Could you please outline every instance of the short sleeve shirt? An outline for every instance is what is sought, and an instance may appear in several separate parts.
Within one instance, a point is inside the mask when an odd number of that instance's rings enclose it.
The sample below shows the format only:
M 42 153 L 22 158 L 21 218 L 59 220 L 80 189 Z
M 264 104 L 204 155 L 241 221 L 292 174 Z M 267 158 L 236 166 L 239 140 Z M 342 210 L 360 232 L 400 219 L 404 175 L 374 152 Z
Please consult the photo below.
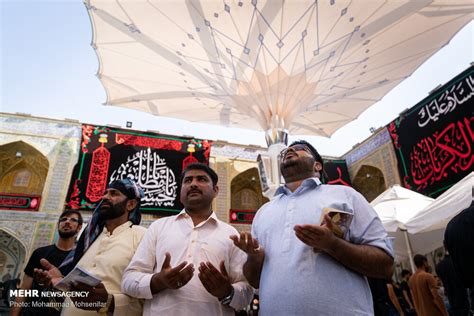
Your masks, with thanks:
M 275 197 L 261 208 L 257 213 L 252 226 L 252 233 L 266 252 L 259 288 L 262 315 L 373 315 L 372 297 L 366 277 L 346 268 L 327 254 L 314 252 L 312 248 L 300 241 L 295 235 L 294 226 L 300 224 L 320 224 L 322 209 L 328 207 L 339 209 L 353 214 L 353 218 L 345 237 L 348 242 L 374 246 L 382 249 L 393 257 L 393 250 L 391 242 L 376 213 L 363 196 L 350 187 L 335 185 L 322 185 L 317 177 L 305 180 L 299 188 L 293 192 L 283 186 L 277 191 Z

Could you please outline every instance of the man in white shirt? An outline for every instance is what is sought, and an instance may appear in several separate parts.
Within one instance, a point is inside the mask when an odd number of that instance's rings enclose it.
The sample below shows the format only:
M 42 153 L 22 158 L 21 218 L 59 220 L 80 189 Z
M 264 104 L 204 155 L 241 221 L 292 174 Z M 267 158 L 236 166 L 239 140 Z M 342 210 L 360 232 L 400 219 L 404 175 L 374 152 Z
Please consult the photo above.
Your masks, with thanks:
M 271 200 L 259 209 L 253 221 L 251 234 L 243 231 L 239 236 L 232 236 L 236 245 L 248 253 L 248 259 L 244 266 L 244 273 L 250 284 L 259 289 L 260 308 L 259 315 L 341 315 L 361 316 L 373 315 L 373 304 L 366 276 L 378 278 L 391 278 L 393 270 L 393 248 L 385 230 L 377 214 L 363 196 L 350 187 L 339 185 L 325 185 L 321 183 L 320 176 L 323 171 L 323 160 L 315 148 L 308 142 L 300 139 L 281 152 L 280 170 L 286 182 L 277 191 Z M 325 207 L 343 211 L 351 216 L 348 226 L 339 237 L 334 231 L 335 225 L 325 211 Z
M 144 315 L 234 315 L 234 310 L 240 310 L 249 304 L 253 295 L 253 290 L 243 276 L 242 269 L 247 255 L 234 245 L 229 236 L 237 233 L 235 228 L 219 220 L 211 208 L 212 202 L 218 193 L 218 175 L 205 164 L 195 163 L 187 166 L 182 175 L 180 198 L 184 208 L 178 215 L 159 219 L 150 226 L 134 256 L 124 273 L 122 281 L 122 291 L 130 296 L 146 299 L 144 305 Z

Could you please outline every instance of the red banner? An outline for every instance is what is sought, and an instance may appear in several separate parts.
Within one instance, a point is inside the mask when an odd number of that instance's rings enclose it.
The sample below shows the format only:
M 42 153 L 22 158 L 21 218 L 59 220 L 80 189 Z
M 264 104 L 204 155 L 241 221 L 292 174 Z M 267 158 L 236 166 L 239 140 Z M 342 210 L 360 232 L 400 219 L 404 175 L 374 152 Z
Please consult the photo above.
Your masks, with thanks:
M 25 211 L 38 211 L 41 198 L 41 196 L 33 195 L 22 195 L 18 194 L 0 193 L 0 209 L 14 210 Z

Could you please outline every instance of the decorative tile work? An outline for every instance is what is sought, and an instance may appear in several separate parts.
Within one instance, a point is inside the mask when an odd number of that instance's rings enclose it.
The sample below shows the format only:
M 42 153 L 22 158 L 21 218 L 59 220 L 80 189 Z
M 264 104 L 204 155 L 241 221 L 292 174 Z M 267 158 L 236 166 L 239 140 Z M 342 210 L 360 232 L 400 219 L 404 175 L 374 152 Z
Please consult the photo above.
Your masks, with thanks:
M 76 157 L 79 149 L 79 140 L 77 140 L 75 148 L 73 146 L 75 141 L 66 139 L 61 141 L 57 144 L 58 148 L 57 158 L 54 165 L 49 169 L 52 171 L 52 175 L 50 179 L 49 188 L 47 195 L 48 199 L 43 205 L 43 211 L 53 211 L 62 210 L 66 196 L 69 182 L 73 164 L 71 157 Z
M 213 204 L 215 213 L 219 219 L 225 222 L 229 223 L 229 213 L 230 203 L 229 205 L 230 197 L 230 183 L 228 177 L 228 170 L 231 166 L 227 163 L 217 163 L 210 166 L 215 170 L 218 175 L 219 179 L 219 187 L 220 191 Z
M 363 144 L 350 151 L 344 158 L 348 167 L 349 167 L 356 162 L 365 157 L 371 153 L 382 145 L 388 142 L 392 142 L 390 136 L 386 128 L 383 128 L 383 130 L 371 138 L 370 138 Z
M 267 152 L 266 148 L 261 148 L 250 146 L 246 146 L 244 145 L 238 146 L 227 144 L 212 144 L 211 149 L 211 155 L 215 157 L 221 157 L 237 159 L 245 159 L 252 160 L 256 161 L 258 154 L 266 154 Z
M 18 218 L 15 220 L 7 220 L 5 216 L 3 216 L 4 211 L 0 211 L 0 229 L 3 229 L 8 232 L 11 232 L 14 237 L 19 239 L 27 248 L 31 245 L 33 237 L 35 226 L 35 222 L 31 220 L 27 221 L 25 217 L 23 220 L 18 220 Z
M 37 118 L 12 114 L 0 114 L 0 145 L 16 141 L 22 141 L 31 145 L 47 157 L 50 164 L 47 177 L 43 191 L 40 207 L 40 212 L 46 211 L 53 212 L 57 215 L 63 209 L 67 188 L 73 168 L 79 152 L 80 140 L 82 129 L 79 122 L 71 122 Z
M 0 126 L 11 133 L 16 132 L 22 134 L 28 133 L 33 135 L 56 136 L 62 137 L 66 136 L 74 138 L 80 138 L 81 134 L 80 122 L 54 121 L 47 119 L 42 119 L 31 117 L 25 117 L 12 114 L 0 114 Z
M 49 222 L 38 222 L 36 232 L 34 236 L 34 242 L 32 248 L 33 249 L 35 249 L 51 244 L 56 227 L 55 223 Z

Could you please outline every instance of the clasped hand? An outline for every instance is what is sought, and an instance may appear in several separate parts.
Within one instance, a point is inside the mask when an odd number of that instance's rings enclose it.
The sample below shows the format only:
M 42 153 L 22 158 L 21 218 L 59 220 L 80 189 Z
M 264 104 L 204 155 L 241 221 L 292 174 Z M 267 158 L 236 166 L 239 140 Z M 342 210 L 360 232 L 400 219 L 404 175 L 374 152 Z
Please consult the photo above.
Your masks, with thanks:
M 334 234 L 332 230 L 334 225 L 332 222 L 330 217 L 326 214 L 324 217 L 324 222 L 320 225 L 311 224 L 299 225 L 295 225 L 294 230 L 298 239 L 318 252 L 326 252 L 332 248 L 337 238 Z

